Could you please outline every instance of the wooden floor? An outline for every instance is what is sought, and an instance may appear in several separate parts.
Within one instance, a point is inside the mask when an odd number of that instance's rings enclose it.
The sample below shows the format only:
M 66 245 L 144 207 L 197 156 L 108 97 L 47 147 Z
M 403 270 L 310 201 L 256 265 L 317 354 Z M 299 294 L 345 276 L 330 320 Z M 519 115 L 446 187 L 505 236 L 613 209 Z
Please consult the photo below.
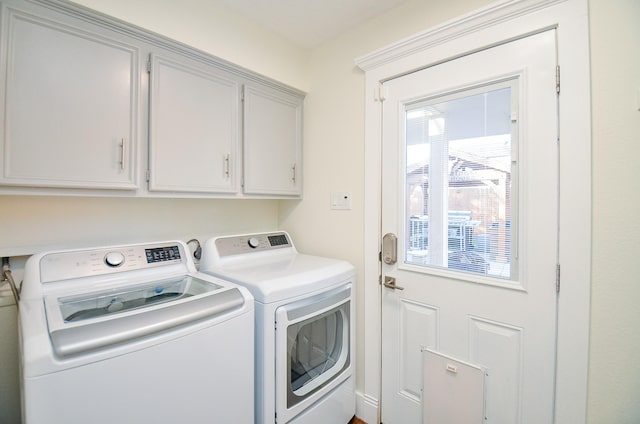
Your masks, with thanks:
M 367 424 L 364 421 L 356 417 L 355 417 L 347 424 Z

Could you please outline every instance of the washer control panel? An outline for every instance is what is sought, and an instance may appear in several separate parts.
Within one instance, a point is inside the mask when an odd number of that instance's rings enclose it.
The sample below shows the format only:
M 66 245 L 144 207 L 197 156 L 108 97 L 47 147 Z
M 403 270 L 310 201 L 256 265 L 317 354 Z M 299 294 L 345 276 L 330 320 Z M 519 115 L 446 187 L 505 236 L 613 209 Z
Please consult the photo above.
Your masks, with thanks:
M 160 266 L 184 263 L 186 258 L 185 249 L 179 242 L 166 244 L 155 244 L 120 246 L 78 251 L 67 251 L 50 253 L 41 258 L 40 264 L 41 282 L 48 282 L 121 272 Z
M 215 239 L 215 247 L 220 257 L 242 254 L 250 254 L 256 252 L 270 251 L 275 249 L 290 248 L 294 248 L 287 233 L 283 232 L 268 233 L 223 237 Z

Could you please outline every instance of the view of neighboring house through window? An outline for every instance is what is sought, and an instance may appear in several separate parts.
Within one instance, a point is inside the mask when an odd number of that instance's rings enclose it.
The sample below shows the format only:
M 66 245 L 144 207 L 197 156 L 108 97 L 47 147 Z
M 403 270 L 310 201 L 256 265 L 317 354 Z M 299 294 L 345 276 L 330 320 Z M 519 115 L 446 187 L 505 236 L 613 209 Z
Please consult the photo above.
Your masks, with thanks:
M 517 130 L 517 80 L 513 79 L 431 98 L 407 106 L 405 114 L 406 218 L 406 230 L 405 262 L 409 264 L 448 269 L 506 279 L 515 279 L 514 262 L 517 258 L 516 240 L 517 196 Z

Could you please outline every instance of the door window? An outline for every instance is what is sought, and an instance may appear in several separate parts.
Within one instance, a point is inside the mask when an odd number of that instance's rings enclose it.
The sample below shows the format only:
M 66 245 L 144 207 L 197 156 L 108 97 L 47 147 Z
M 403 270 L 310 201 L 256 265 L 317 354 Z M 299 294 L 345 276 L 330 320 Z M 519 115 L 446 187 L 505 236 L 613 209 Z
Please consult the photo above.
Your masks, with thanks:
M 517 80 L 513 79 L 428 99 L 406 106 L 404 119 L 406 204 L 405 209 L 405 262 L 414 265 L 448 269 L 512 280 L 517 256 L 514 250 L 516 237 L 517 197 L 516 171 L 517 167 L 516 118 Z

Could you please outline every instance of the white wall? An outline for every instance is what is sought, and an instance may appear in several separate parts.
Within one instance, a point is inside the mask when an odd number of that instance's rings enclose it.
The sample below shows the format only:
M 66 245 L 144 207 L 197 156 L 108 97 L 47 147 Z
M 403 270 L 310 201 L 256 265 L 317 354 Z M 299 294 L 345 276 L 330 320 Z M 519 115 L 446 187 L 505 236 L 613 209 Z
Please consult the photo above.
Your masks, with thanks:
M 278 203 L 274 200 L 237 200 L 122 198 L 53 197 L 43 196 L 5 196 L 0 196 L 0 222 L 2 226 L 0 233 L 0 256 L 10 256 L 14 254 L 31 254 L 43 250 L 124 243 L 130 243 L 178 238 L 185 241 L 197 237 L 202 242 L 213 235 L 247 231 L 269 230 L 277 228 Z
M 640 424 L 640 362 L 637 355 L 640 350 L 640 305 L 640 277 L 637 269 L 640 256 L 640 205 L 638 163 L 640 156 L 640 2 L 636 0 L 590 0 L 593 154 L 593 230 L 592 291 L 588 420 L 589 424 Z

